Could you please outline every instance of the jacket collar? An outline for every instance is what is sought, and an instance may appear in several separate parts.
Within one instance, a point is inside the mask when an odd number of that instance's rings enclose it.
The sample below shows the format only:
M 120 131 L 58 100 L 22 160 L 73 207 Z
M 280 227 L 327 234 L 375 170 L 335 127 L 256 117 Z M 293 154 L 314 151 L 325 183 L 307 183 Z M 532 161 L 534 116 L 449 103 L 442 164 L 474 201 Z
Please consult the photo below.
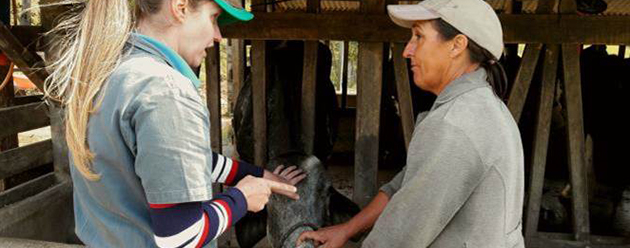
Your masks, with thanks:
M 486 70 L 480 67 L 480 68 L 472 72 L 463 75 L 449 83 L 442 91 L 437 97 L 431 111 L 448 102 L 454 99 L 460 95 L 467 92 L 477 88 L 484 87 L 490 87 L 487 81 L 487 75 Z

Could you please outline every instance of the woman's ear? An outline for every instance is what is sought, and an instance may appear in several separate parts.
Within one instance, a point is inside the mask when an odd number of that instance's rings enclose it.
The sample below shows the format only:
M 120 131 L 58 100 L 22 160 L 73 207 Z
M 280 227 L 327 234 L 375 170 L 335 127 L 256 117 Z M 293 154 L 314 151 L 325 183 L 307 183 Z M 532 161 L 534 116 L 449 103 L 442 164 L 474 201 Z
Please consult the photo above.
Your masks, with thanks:
M 189 8 L 189 0 L 170 0 L 168 5 L 170 5 L 168 7 L 174 18 L 177 22 L 183 22 L 185 19 L 186 14 L 190 11 Z
M 465 53 L 463 52 L 467 49 L 468 43 L 468 39 L 466 36 L 462 34 L 457 34 L 452 40 L 452 49 L 450 55 L 451 58 L 455 58 Z

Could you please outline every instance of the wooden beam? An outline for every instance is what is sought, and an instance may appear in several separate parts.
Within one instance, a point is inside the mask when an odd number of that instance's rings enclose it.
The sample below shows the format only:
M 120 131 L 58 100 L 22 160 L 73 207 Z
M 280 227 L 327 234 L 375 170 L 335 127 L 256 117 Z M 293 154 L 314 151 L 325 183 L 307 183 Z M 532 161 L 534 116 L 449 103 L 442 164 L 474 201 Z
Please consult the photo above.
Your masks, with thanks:
M 32 104 L 27 104 L 0 109 L 0 133 L 0 138 L 10 135 L 42 127 L 49 125 L 50 121 L 48 117 L 48 108 L 42 103 L 30 103 Z
M 409 77 L 407 61 L 403 56 L 403 52 L 406 44 L 400 43 L 393 44 L 393 56 L 395 79 L 401 118 L 401 122 L 405 141 L 405 145 L 407 149 L 411 140 L 415 122 Z
M 40 42 L 43 36 L 44 32 L 44 28 L 41 26 L 19 25 L 21 26 L 11 26 L 10 29 L 14 36 L 19 40 L 21 44 L 29 50 L 34 51 L 43 51 L 44 49 Z
M 267 78 L 266 55 L 266 46 L 265 41 L 256 40 L 258 41 L 252 41 L 251 53 L 252 61 L 252 95 L 253 113 L 254 145 L 254 152 L 255 164 L 259 166 L 265 166 L 267 159 L 267 118 L 266 93 Z
M 61 182 L 49 188 L 40 193 L 13 204 L 0 208 L 0 217 L 3 221 L 0 224 L 0 230 L 4 230 L 13 225 L 31 216 L 35 213 L 44 210 L 50 205 L 54 204 L 60 201 L 66 201 L 72 198 L 72 186 L 71 182 Z
M 317 74 L 318 48 L 319 44 L 318 41 L 306 41 L 304 45 L 303 73 L 301 107 L 301 128 L 302 126 L 301 134 L 302 134 L 301 138 L 306 154 L 313 154 L 315 132 L 316 102 L 317 86 Z
M 22 147 L 15 148 L 7 151 L 0 152 L 0 170 L 0 178 L 7 178 L 25 171 L 53 162 L 52 145 L 52 140 L 46 140 Z
M 342 15 L 329 13 L 316 14 L 302 13 L 257 13 L 255 19 L 249 22 L 232 24 L 229 29 L 223 30 L 223 36 L 227 38 L 282 40 L 346 40 L 392 42 L 406 42 L 410 36 L 410 30 L 395 25 L 386 14 L 346 14 Z M 503 27 L 505 43 L 534 43 L 557 44 L 567 43 L 580 44 L 606 44 L 617 45 L 630 43 L 630 16 L 568 15 L 547 14 L 543 15 L 521 14 L 499 14 Z M 349 25 L 354 23 L 361 23 L 361 25 Z
M 19 201 L 43 191 L 51 186 L 57 182 L 54 173 L 50 173 L 45 175 L 44 175 L 25 183 L 10 189 L 5 192 L 0 193 L 0 208 L 5 206 Z
M 508 107 L 517 123 L 519 121 L 531 83 L 539 58 L 540 52 L 542 48 L 542 44 L 527 44 L 521 62 L 520 67 L 513 85 L 510 92 L 508 100 Z
M 222 137 L 221 106 L 221 94 L 220 55 L 220 44 L 215 42 L 213 47 L 207 49 L 206 66 L 206 88 L 207 104 L 210 114 L 210 137 L 212 150 L 217 153 L 222 153 Z
M 43 87 L 45 80 L 48 76 L 48 72 L 44 68 L 44 63 L 40 56 L 24 47 L 21 42 L 17 39 L 5 24 L 0 23 L 0 48 L 15 64 L 39 89 L 43 89 Z
M 568 44 L 563 44 L 562 48 L 563 68 L 566 112 L 567 120 L 567 130 L 569 163 L 569 168 L 572 188 L 573 226 L 576 240 L 581 241 L 587 239 L 590 232 L 589 210 L 587 186 L 587 177 L 585 165 L 584 146 L 584 128 L 582 98 L 581 80 L 580 71 L 580 57 L 578 53 L 579 46 Z
M 557 77 L 556 73 L 558 69 L 559 54 L 560 50 L 558 45 L 548 45 L 545 51 L 543 69 L 542 90 L 539 99 L 538 114 L 536 118 L 536 127 L 534 132 L 534 136 L 531 165 L 528 202 L 525 214 L 525 237 L 531 237 L 537 234 L 541 200 L 542 196 L 549 139 L 551 122 L 551 117 Z
M 15 106 L 16 105 L 22 105 L 32 103 L 42 103 L 44 97 L 42 96 L 44 95 L 30 95 L 28 96 L 16 96 L 14 99 Z

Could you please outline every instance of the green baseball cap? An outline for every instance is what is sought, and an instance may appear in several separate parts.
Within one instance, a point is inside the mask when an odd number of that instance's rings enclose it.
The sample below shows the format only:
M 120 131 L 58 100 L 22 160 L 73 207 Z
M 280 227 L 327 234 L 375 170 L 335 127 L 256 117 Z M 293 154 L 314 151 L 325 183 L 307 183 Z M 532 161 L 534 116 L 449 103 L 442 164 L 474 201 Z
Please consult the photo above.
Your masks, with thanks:
M 221 7 L 223 11 L 218 18 L 218 24 L 221 26 L 241 21 L 249 21 L 253 19 L 254 15 L 250 12 L 249 12 L 242 8 L 236 7 L 228 2 L 224 0 L 214 0 L 215 3 Z

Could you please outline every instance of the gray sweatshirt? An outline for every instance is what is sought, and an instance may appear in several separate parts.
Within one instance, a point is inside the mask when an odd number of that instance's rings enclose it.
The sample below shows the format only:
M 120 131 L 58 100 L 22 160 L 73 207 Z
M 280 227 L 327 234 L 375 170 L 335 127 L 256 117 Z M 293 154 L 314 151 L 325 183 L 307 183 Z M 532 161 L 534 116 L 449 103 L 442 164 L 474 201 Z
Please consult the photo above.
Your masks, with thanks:
M 454 80 L 441 92 L 430 111 L 419 115 L 408 152 L 407 165 L 392 181 L 381 188 L 391 199 L 363 243 L 363 247 L 385 247 L 450 248 L 469 247 L 492 248 L 524 248 L 521 225 L 524 191 L 524 161 L 522 145 L 517 125 L 506 106 L 493 92 L 486 80 L 486 70 L 480 69 Z

